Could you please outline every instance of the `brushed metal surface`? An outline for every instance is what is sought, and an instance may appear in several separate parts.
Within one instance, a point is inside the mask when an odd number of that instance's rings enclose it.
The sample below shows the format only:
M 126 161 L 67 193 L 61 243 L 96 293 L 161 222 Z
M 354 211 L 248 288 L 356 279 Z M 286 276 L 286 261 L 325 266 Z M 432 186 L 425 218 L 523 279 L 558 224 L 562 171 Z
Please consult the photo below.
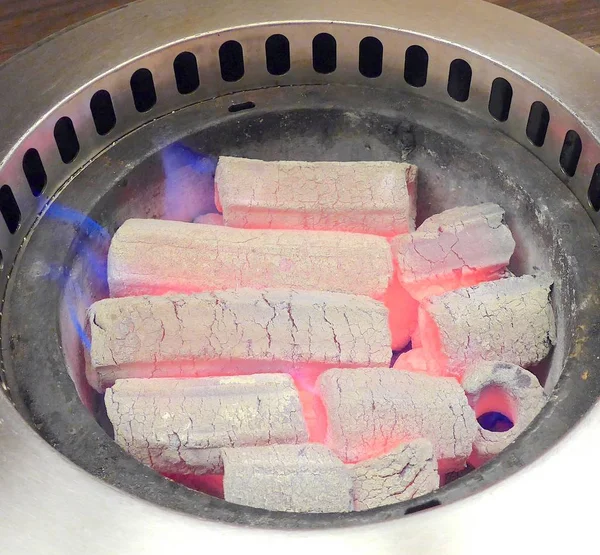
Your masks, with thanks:
M 594 553 L 597 540 L 596 513 L 592 506 L 598 491 L 596 471 L 589 468 L 600 455 L 600 407 L 596 406 L 573 432 L 544 457 L 507 480 L 465 500 L 396 520 L 373 525 L 323 530 L 284 531 L 235 526 L 197 519 L 142 502 L 91 477 L 56 453 L 28 427 L 4 397 L 0 397 L 2 424 L 0 428 L 0 490 L 3 496 L 0 511 L 0 552 L 12 555 L 67 555 L 85 553 L 91 555 L 146 555 L 218 553 L 260 553 L 264 555 L 290 555 L 342 553 L 349 555 L 481 554 L 524 553 Z
M 214 2 L 144 0 L 92 20 L 18 55 L 1 68 L 0 108 L 4 130 L 0 138 L 0 184 L 10 184 L 22 212 L 21 229 L 12 237 L 0 220 L 0 249 L 6 261 L 11 259 L 40 206 L 40 201 L 31 195 L 20 164 L 26 150 L 37 147 L 48 173 L 49 195 L 85 163 L 117 139 L 147 121 L 192 103 L 232 92 L 272 86 L 329 83 L 351 83 L 410 92 L 452 104 L 446 89 L 450 61 L 464 58 L 473 69 L 471 95 L 461 108 L 491 120 L 487 108 L 491 82 L 498 77 L 506 78 L 515 90 L 509 119 L 497 126 L 529 149 L 569 185 L 598 225 L 600 217 L 590 206 L 586 194 L 596 164 L 600 161 L 600 110 L 592 93 L 600 78 L 598 55 L 578 42 L 513 12 L 476 0 L 449 1 L 377 0 L 366 9 L 358 2 L 345 3 L 342 17 L 336 4 L 322 4 L 314 0 L 301 3 L 289 0 L 275 4 L 260 2 L 229 2 L 225 8 Z M 183 50 L 194 52 L 200 65 L 201 86 L 189 96 L 177 93 L 171 61 Z M 159 101 L 150 111 L 142 114 L 135 111 L 129 85 L 130 74 L 143 66 L 153 72 Z M 89 111 L 89 100 L 99 88 L 112 92 L 117 118 L 117 126 L 107 136 L 96 135 Z M 274 76 L 266 72 L 264 41 L 273 33 L 284 33 L 290 41 L 292 68 L 286 75 Z M 239 41 L 244 49 L 246 73 L 238 82 L 225 82 L 220 78 L 218 47 L 230 38 Z M 313 71 L 311 60 L 312 37 L 326 31 L 337 37 L 337 71 L 324 76 Z M 364 36 L 375 36 L 384 43 L 383 74 L 374 80 L 364 77 L 358 72 L 358 45 Z M 427 84 L 417 91 L 403 80 L 404 51 L 415 43 L 429 51 L 429 72 Z M 54 124 L 62 115 L 72 118 L 82 147 L 78 156 L 70 165 L 61 162 L 53 137 Z M 531 103 L 537 100 L 545 102 L 552 114 L 547 139 L 542 147 L 534 147 L 524 135 Z M 575 176 L 569 179 L 559 167 L 559 157 L 565 135 L 570 128 L 580 133 L 584 149 Z
M 205 99 L 251 89 L 302 84 L 345 83 L 409 91 L 449 104 L 456 104 L 446 93 L 449 63 L 458 57 L 467 60 L 473 69 L 472 93 L 462 109 L 489 120 L 487 105 L 492 80 L 502 76 L 512 84 L 514 94 L 509 120 L 495 125 L 534 153 L 571 188 L 598 227 L 600 218 L 589 206 L 587 191 L 594 168 L 600 161 L 600 107 L 594 96 L 600 80 L 600 57 L 583 45 L 533 21 L 479 0 L 405 0 L 322 4 L 316 0 L 268 2 L 234 0 L 226 4 L 188 0 L 144 0 L 88 22 L 28 50 L 0 68 L 0 184 L 10 184 L 22 213 L 21 228 L 12 236 L 0 219 L 0 250 L 4 256 L 3 285 L 9 277 L 13 259 L 45 200 L 33 197 L 22 171 L 22 155 L 31 147 L 39 150 L 48 175 L 47 195 L 51 195 L 88 161 L 127 133 L 153 119 Z M 393 521 L 337 529 L 285 531 L 234 526 L 190 517 L 138 500 L 90 476 L 55 451 L 33 431 L 4 395 L 0 395 L 0 552 L 10 554 L 133 553 L 200 552 L 323 553 L 343 551 L 348 554 L 427 553 L 500 553 L 508 550 L 591 551 L 597 534 L 588 501 L 600 494 L 592 463 L 600 453 L 600 407 L 596 406 L 571 433 L 540 460 L 485 491 L 458 502 Z M 172 59 L 183 50 L 194 51 L 200 64 L 201 88 L 187 97 L 177 92 L 172 74 Z M 145 114 L 136 113 L 128 86 L 131 73 L 142 66 L 154 73 L 159 102 Z M 291 43 L 292 69 L 284 76 L 271 76 L 264 67 L 264 41 L 271 34 L 283 32 Z M 238 40 L 245 50 L 246 72 L 242 80 L 229 84 L 220 79 L 217 48 L 228 39 Z M 326 76 L 315 73 L 310 62 L 312 36 L 327 31 L 338 39 L 338 69 Z M 425 47 L 430 55 L 428 85 L 415 92 L 403 79 L 404 50 L 413 43 Z M 118 124 L 107 136 L 96 135 L 89 112 L 89 99 L 100 88 L 112 92 Z M 69 165 L 61 163 L 53 137 L 54 123 L 65 114 L 73 119 L 82 147 L 77 158 Z M 366 36 L 376 36 L 384 45 L 383 76 L 370 80 L 358 72 L 358 43 Z M 552 117 L 544 146 L 535 148 L 525 136 L 525 126 L 532 101 L 544 101 Z M 558 164 L 565 133 L 572 128 L 580 134 L 584 146 L 575 177 L 568 179 Z

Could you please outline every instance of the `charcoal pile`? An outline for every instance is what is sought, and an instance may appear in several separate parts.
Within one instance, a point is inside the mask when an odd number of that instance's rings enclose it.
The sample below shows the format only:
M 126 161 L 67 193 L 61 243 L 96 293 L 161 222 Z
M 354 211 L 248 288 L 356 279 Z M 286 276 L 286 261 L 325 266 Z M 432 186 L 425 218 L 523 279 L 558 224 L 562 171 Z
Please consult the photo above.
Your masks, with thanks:
M 109 298 L 93 303 L 87 316 L 91 341 L 86 370 L 88 382 L 103 395 L 116 441 L 134 457 L 168 477 L 239 504 L 284 512 L 341 512 L 366 510 L 418 497 L 437 489 L 447 476 L 487 463 L 529 426 L 546 401 L 544 390 L 530 369 L 548 356 L 556 340 L 550 275 L 516 276 L 508 268 L 516 245 L 500 206 L 490 203 L 460 206 L 432 216 L 416 227 L 417 167 L 397 162 L 276 162 L 220 157 L 215 174 L 215 203 L 220 213 L 198 215 L 193 222 L 127 220 L 114 235 L 108 256 Z

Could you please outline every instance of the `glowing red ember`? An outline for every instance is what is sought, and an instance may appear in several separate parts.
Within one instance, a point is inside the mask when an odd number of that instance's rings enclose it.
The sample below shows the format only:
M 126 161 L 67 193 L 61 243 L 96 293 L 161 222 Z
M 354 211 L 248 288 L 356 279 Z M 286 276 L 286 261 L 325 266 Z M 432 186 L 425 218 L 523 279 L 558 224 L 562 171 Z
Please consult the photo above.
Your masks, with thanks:
M 108 256 L 108 281 L 112 298 L 133 295 L 152 295 L 177 292 L 185 293 L 215 291 L 236 288 L 290 288 L 326 291 L 362 295 L 381 300 L 392 277 L 392 260 L 389 244 L 384 238 L 370 235 L 319 231 L 259 230 L 236 229 L 224 226 L 204 225 L 178 222 L 134 219 L 124 223 L 113 237 Z
M 402 443 L 413 439 L 426 438 L 433 444 L 441 472 L 461 469 L 470 454 L 477 427 L 474 414 L 460 385 L 452 378 L 439 378 L 411 372 L 404 372 L 388 368 L 357 369 L 331 369 L 320 376 L 319 384 L 328 419 L 326 443 L 344 462 L 357 462 L 384 454 Z
M 461 377 L 466 366 L 476 362 L 488 360 L 501 360 L 526 367 L 538 362 L 547 356 L 555 340 L 555 324 L 550 298 L 551 280 L 545 276 L 536 277 L 524 276 L 503 279 L 485 283 L 469 288 L 456 290 L 424 301 L 419 308 L 419 326 L 422 343 L 426 354 L 440 373 Z
M 543 389 L 534 375 L 517 365 L 501 362 L 479 362 L 468 368 L 463 379 L 463 388 L 478 418 L 486 413 L 495 412 L 506 416 L 513 424 L 512 428 L 503 432 L 496 432 L 488 430 L 479 425 L 477 435 L 473 445 L 473 452 L 468 462 L 476 468 L 498 454 L 507 446 L 514 441 L 540 411 L 547 399 Z
M 111 243 L 108 262 L 108 280 L 112 297 L 134 295 L 158 295 L 176 292 L 186 293 L 223 290 L 234 288 L 286 288 L 327 291 L 361 295 L 384 301 L 390 312 L 390 325 L 394 350 L 402 349 L 408 342 L 417 322 L 417 304 L 392 276 L 393 270 L 391 253 L 388 242 L 383 238 L 370 235 L 338 232 L 260 230 L 233 229 L 223 226 L 189 224 L 178 222 L 143 220 L 128 220 L 116 233 Z
M 166 473 L 162 473 L 166 478 L 179 483 L 191 489 L 222 499 L 224 498 L 223 484 L 224 478 L 223 474 L 212 474 L 198 475 L 188 474 Z
M 510 277 L 507 266 L 516 245 L 499 206 L 491 203 L 455 208 L 430 217 L 415 231 L 417 167 L 393 162 L 275 162 L 221 157 L 216 169 L 215 206 L 196 207 L 194 223 L 129 219 L 114 235 L 108 257 L 108 280 L 111 297 L 92 304 L 89 313 L 90 348 L 86 375 L 93 388 L 105 394 L 106 409 L 118 443 L 133 456 L 169 478 L 235 503 L 279 511 L 330 512 L 365 510 L 413 498 L 435 490 L 446 473 L 464 471 L 467 460 L 476 467 L 498 453 L 529 424 L 546 399 L 537 379 L 522 367 L 544 359 L 555 340 L 554 318 L 549 298 L 552 281 L 545 277 Z M 490 413 L 515 424 L 501 433 L 485 427 Z M 203 170 L 203 185 L 215 166 Z M 391 360 L 411 342 L 411 349 Z
M 433 216 L 423 222 L 416 232 L 396 237 L 391 242 L 400 282 L 415 299 L 419 300 L 455 289 L 469 286 L 501 277 L 512 256 L 515 246 L 510 230 L 503 222 L 504 210 L 495 204 L 488 203 L 475 206 L 454 208 Z
M 436 364 L 431 364 L 425 351 L 423 348 L 414 348 L 404 353 L 400 354 L 394 363 L 393 368 L 398 370 L 423 373 L 431 373 L 433 376 L 438 369 Z

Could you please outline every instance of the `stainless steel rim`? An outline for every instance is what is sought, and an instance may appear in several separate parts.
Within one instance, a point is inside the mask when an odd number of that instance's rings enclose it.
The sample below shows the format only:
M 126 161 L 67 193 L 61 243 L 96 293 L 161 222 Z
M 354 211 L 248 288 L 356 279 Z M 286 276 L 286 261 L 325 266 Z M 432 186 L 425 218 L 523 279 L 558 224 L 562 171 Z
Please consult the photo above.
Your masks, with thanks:
M 414 43 L 423 46 L 430 54 L 428 81 L 418 94 L 447 103 L 457 102 L 447 94 L 448 68 L 454 59 L 463 59 L 470 65 L 472 76 L 469 98 L 464 103 L 464 110 L 488 118 L 489 91 L 494 79 L 503 78 L 512 84 L 513 99 L 508 120 L 496 124 L 507 134 L 531 150 L 568 185 L 598 225 L 598 219 L 587 194 L 600 155 L 599 108 L 592 103 L 591 86 L 600 72 L 599 57 L 582 45 L 525 18 L 481 2 L 377 2 L 366 7 L 351 5 L 341 7 L 314 3 L 272 5 L 240 3 L 201 6 L 189 0 L 166 3 L 150 0 L 125 7 L 56 37 L 7 63 L 0 71 L 5 86 L 0 93 L 0 111 L 5 126 L 0 141 L 0 183 L 9 185 L 21 213 L 17 229 L 0 228 L 0 249 L 4 257 L 3 279 L 5 284 L 21 243 L 41 208 L 42 196 L 34 197 L 23 169 L 23 155 L 32 148 L 39 152 L 49 181 L 44 198 L 59 189 L 80 167 L 120 137 L 153 118 L 204 99 L 235 92 L 282 85 L 370 82 L 358 70 L 358 43 L 364 36 L 375 36 L 384 44 L 383 73 L 372 86 L 412 90 L 403 78 L 404 51 Z M 588 473 L 578 473 L 564 481 L 564 468 L 575 468 L 596 453 L 598 409 L 594 409 L 571 435 L 540 460 L 508 480 L 466 500 L 404 519 L 344 529 L 300 532 L 248 529 L 192 518 L 144 503 L 87 475 L 57 453 L 33 432 L 4 396 L 0 400 L 0 439 L 2 446 L 0 489 L 4 496 L 2 526 L 9 553 L 132 552 L 159 553 L 168 548 L 191 552 L 196 549 L 260 549 L 264 552 L 345 549 L 350 553 L 425 552 L 445 551 L 474 552 L 494 537 L 493 551 L 507 548 L 519 536 L 519 547 L 542 546 L 551 538 L 532 534 L 526 517 L 535 512 L 536 522 L 550 522 L 557 498 L 571 509 L 566 517 L 573 527 L 564 539 L 554 537 L 547 547 L 576 539 L 584 541 L 582 522 L 588 517 L 579 492 L 595 490 Z M 117 124 L 106 136 L 97 134 L 88 110 L 91 97 L 97 90 L 126 91 L 133 72 L 142 67 L 153 71 L 158 101 L 149 111 L 136 111 L 130 94 L 113 95 Z M 200 62 L 201 86 L 190 95 L 179 95 L 172 78 L 172 61 L 180 51 L 192 51 Z M 292 71 L 276 77 L 265 71 L 264 39 L 283 32 L 291 42 Z M 310 63 L 312 35 L 330 32 L 338 41 L 337 70 L 329 75 L 316 73 Z M 235 82 L 221 79 L 218 48 L 230 38 L 242 44 L 246 64 L 243 78 Z M 62 162 L 54 136 L 57 119 L 69 116 L 79 139 L 79 151 L 72 162 Z M 543 147 L 531 143 L 524 128 L 534 101 L 543 102 L 550 113 L 550 126 Z M 573 177 L 569 177 L 559 161 L 565 135 L 570 129 L 578 134 L 583 148 Z M 495 513 L 510 514 L 511 538 L 495 529 Z M 520 498 L 536 500 L 531 506 L 513 501 Z M 598 299 L 593 295 L 588 302 L 596 306 Z M 583 338 L 593 330 L 583 330 Z

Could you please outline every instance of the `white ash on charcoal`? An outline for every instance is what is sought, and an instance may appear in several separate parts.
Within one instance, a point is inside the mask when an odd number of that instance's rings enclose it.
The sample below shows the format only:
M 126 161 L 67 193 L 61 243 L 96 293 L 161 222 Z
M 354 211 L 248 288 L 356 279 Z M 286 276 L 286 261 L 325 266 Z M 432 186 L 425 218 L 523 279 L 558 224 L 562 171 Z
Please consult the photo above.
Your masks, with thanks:
M 87 314 L 92 348 L 86 354 L 87 381 L 104 396 L 117 443 L 139 460 L 175 480 L 224 497 L 227 501 L 264 509 L 293 512 L 341 512 L 370 509 L 423 496 L 464 471 L 467 463 L 477 467 L 497 454 L 528 426 L 546 399 L 536 378 L 523 368 L 540 361 L 549 353 L 557 335 L 550 299 L 552 282 L 547 276 L 514 278 L 507 267 L 516 245 L 499 206 L 492 203 L 454 208 L 430 217 L 415 231 L 417 167 L 393 162 L 270 162 L 222 156 L 215 170 L 214 205 L 185 209 L 187 222 L 128 219 L 114 235 L 108 254 L 108 282 L 111 298 L 94 303 Z M 499 412 L 515 424 L 509 431 L 493 431 L 484 418 Z M 412 349 L 392 359 L 410 343 Z
M 93 304 L 88 312 L 91 339 L 90 362 L 87 369 L 89 383 L 98 390 L 120 378 L 179 377 L 293 371 L 316 365 L 322 369 L 334 366 L 379 366 L 390 363 L 391 352 L 387 310 L 383 304 L 367 297 L 314 291 L 262 290 L 239 289 L 231 291 L 185 295 L 127 297 L 101 300 Z
M 342 232 L 238 229 L 221 226 L 165 221 L 132 219 L 125 222 L 113 236 L 108 257 L 108 280 L 111 296 L 116 297 L 132 295 L 199 292 L 237 288 L 296 288 L 364 295 L 378 299 L 382 298 L 392 277 L 392 259 L 389 245 L 385 238 L 364 234 L 351 234 Z
M 366 510 L 407 500 L 429 493 L 437 489 L 440 483 L 440 477 L 437 470 L 437 462 L 431 442 L 423 439 L 417 439 L 400 445 L 387 454 L 348 466 L 352 474 L 354 505 L 355 510 Z
M 460 206 L 448 209 L 433 215 L 424 220 L 418 228 L 418 231 L 429 232 L 459 231 L 473 226 L 477 226 L 482 224 L 491 229 L 498 228 L 504 225 L 505 210 L 496 203 L 487 202 L 481 204 L 465 206 Z
M 500 360 L 526 367 L 538 362 L 546 357 L 555 341 L 555 321 L 550 299 L 552 280 L 546 276 L 525 276 L 504 279 L 446 293 L 423 301 L 419 309 L 419 327 L 423 348 L 439 370 L 448 375 L 461 376 L 466 366 L 485 360 Z
M 224 499 L 233 503 L 275 511 L 324 513 L 337 512 L 347 512 L 352 510 L 352 479 L 348 468 L 325 446 L 317 444 L 306 444 L 302 445 L 274 445 L 267 447 L 249 447 L 223 450 L 224 468 Z
M 223 225 L 223 218 L 222 214 L 216 213 L 208 213 L 206 214 L 202 214 L 196 217 L 193 221 L 194 223 L 198 223 L 212 225 Z
M 405 372 L 389 368 L 361 368 L 357 369 L 331 369 L 321 375 L 318 384 L 327 416 L 326 444 L 345 462 L 357 462 L 386 453 L 401 443 L 414 439 L 425 438 L 433 444 L 440 471 L 445 472 L 461 469 L 471 452 L 477 429 L 475 416 L 460 385 L 453 378 L 437 378 L 424 374 Z
M 297 390 L 291 378 L 283 374 L 260 375 L 191 379 L 133 379 L 119 380 L 106 391 L 105 400 L 107 412 L 114 429 L 116 442 L 135 458 L 160 472 L 176 474 L 212 474 L 222 471 L 222 448 L 289 443 L 304 443 L 308 437 Z
M 400 283 L 415 299 L 419 300 L 455 289 L 473 285 L 502 277 L 515 248 L 515 242 L 509 229 L 503 222 L 504 210 L 493 202 L 479 205 L 454 208 L 433 216 L 424 221 L 416 232 L 395 237 L 391 243 Z
M 392 255 L 387 239 L 373 235 L 327 231 L 255 230 L 229 228 L 225 226 L 201 225 L 149 220 L 127 220 L 112 238 L 108 261 L 108 280 L 112 297 L 133 295 L 199 292 L 237 288 L 290 288 L 336 292 L 367 296 L 384 302 L 390 311 L 389 317 L 394 350 L 401 349 L 407 344 L 417 325 L 417 304 L 393 277 Z
M 537 378 L 530 372 L 516 365 L 504 362 L 479 362 L 469 367 L 465 372 L 462 384 L 470 404 L 474 407 L 477 415 L 493 412 L 502 414 L 513 422 L 513 427 L 505 431 L 495 431 L 484 429 L 480 424 L 473 446 L 473 453 L 468 462 L 476 468 L 494 457 L 515 440 L 537 415 L 547 401 L 547 397 Z
M 409 164 L 385 161 L 369 162 L 340 162 L 266 161 L 229 157 L 220 157 L 216 168 L 215 181 L 217 205 L 222 211 L 225 224 L 233 227 L 287 229 L 335 230 L 390 236 L 413 231 L 416 209 L 416 189 L 417 167 Z

